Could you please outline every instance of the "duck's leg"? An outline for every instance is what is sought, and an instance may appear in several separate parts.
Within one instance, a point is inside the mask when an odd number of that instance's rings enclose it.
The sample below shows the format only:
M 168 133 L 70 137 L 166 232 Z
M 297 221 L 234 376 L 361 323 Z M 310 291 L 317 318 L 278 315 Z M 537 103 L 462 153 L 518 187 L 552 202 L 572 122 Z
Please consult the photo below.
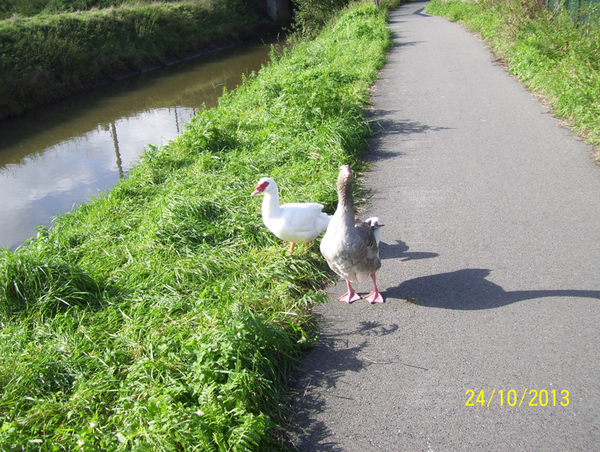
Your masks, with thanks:
M 381 303 L 385 302 L 383 297 L 378 290 L 376 283 L 376 280 L 375 273 L 372 273 L 371 275 L 373 282 L 374 286 L 374 290 L 367 296 L 364 298 L 367 300 L 372 304 L 375 303 Z
M 293 252 L 295 248 L 296 243 L 295 242 L 291 242 L 291 245 L 289 250 L 288 251 L 289 253 L 293 253 Z
M 361 297 L 355 292 L 350 283 L 350 281 L 346 280 L 348 291 L 347 293 L 342 296 L 338 298 L 338 301 L 342 301 L 347 303 L 349 304 L 360 299 Z

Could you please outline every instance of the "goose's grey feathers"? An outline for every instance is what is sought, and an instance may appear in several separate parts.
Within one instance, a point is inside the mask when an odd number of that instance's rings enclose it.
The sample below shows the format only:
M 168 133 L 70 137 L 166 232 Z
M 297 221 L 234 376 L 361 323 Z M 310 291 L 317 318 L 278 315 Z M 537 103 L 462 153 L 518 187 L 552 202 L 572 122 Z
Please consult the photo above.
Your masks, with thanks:
M 376 216 L 364 221 L 355 221 L 352 188 L 353 175 L 349 166 L 345 165 L 340 168 L 338 179 L 338 205 L 320 245 L 321 252 L 332 270 L 347 281 L 348 292 L 338 300 L 350 303 L 360 298 L 351 286 L 352 282 L 362 283 L 371 277 L 374 285 L 374 290 L 366 298 L 372 303 L 380 303 L 384 301 L 377 288 L 375 274 L 381 266 L 378 250 L 378 229 L 383 225 Z

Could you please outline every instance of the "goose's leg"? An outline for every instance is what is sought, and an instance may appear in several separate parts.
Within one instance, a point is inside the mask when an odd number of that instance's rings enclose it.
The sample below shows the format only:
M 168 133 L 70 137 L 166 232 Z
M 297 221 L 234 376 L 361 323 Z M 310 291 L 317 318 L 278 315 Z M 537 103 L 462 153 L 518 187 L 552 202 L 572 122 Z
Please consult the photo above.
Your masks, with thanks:
M 342 301 L 347 303 L 349 304 L 360 299 L 361 297 L 355 292 L 350 283 L 350 281 L 346 280 L 348 291 L 347 293 L 342 296 L 338 298 L 338 301 Z
M 294 249 L 296 244 L 293 242 L 291 242 L 291 245 L 289 250 L 288 251 L 289 253 L 293 253 Z
M 374 290 L 364 299 L 368 300 L 371 304 L 376 303 L 381 303 L 385 302 L 383 297 L 379 292 L 377 288 L 376 281 L 375 273 L 372 273 L 371 275 L 373 282 L 374 286 Z

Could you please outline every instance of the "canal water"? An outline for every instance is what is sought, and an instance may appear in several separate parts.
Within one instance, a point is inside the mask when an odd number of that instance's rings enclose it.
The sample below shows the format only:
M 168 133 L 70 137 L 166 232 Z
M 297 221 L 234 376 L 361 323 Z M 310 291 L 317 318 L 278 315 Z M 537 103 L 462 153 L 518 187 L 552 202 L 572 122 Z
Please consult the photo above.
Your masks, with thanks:
M 71 209 L 110 188 L 132 168 L 147 145 L 163 145 L 181 133 L 186 122 L 205 106 L 214 107 L 225 86 L 230 91 L 240 84 L 243 75 L 257 70 L 268 61 L 271 45 L 277 41 L 273 38 L 269 40 L 257 40 L 205 57 L 172 65 L 93 89 L 51 105 L 45 106 L 18 117 L 0 121 L 0 246 L 13 250 L 35 234 L 38 226 L 51 226 L 52 218 Z

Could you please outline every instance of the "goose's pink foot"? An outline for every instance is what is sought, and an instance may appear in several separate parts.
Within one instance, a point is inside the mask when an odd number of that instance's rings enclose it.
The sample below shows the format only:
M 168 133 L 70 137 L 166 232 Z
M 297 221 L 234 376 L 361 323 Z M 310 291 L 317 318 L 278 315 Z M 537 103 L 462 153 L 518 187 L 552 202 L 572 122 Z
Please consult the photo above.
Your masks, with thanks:
M 378 290 L 374 290 L 367 296 L 364 298 L 372 304 L 377 303 L 384 303 L 384 299 L 382 295 L 380 294 Z
M 347 303 L 349 304 L 362 298 L 355 292 L 349 293 L 351 292 L 349 292 L 338 298 L 338 301 L 342 301 Z
M 377 288 L 376 282 L 376 278 L 374 273 L 372 273 L 371 276 L 373 281 L 374 287 L 373 291 L 364 299 L 368 300 L 371 304 L 378 303 L 384 303 L 384 299 L 382 295 L 380 293 Z
M 349 304 L 360 299 L 361 298 L 354 290 L 351 285 L 349 281 L 345 281 L 347 282 L 348 292 L 342 296 L 338 298 L 338 302 L 339 301 L 345 302 Z

